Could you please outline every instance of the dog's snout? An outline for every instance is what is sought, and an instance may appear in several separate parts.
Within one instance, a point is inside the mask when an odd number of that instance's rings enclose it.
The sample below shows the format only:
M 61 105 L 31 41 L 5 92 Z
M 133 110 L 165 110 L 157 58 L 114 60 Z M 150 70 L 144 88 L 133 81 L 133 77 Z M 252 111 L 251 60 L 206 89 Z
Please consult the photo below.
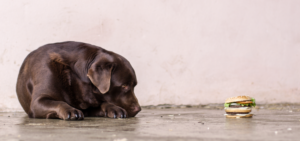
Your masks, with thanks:
M 133 112 L 136 113 L 140 112 L 141 111 L 141 107 L 140 106 L 136 106 L 133 108 Z
M 135 107 L 131 107 L 131 109 L 129 113 L 130 118 L 131 117 L 134 117 L 137 113 L 141 111 L 141 107 L 139 106 L 133 106 Z

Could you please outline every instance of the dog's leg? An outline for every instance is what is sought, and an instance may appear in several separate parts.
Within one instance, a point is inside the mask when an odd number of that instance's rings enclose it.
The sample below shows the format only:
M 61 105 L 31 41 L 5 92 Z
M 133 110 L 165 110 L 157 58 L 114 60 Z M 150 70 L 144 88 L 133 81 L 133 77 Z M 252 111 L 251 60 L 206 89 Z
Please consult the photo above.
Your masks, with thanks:
M 36 100 L 32 100 L 30 108 L 32 112 L 32 117 L 35 118 L 58 118 L 66 120 L 80 120 L 84 119 L 84 115 L 83 115 L 82 111 L 79 110 L 72 107 L 65 102 L 61 101 L 57 101 L 52 99 L 45 96 L 45 97 L 39 96 L 41 97 L 34 99 Z
M 124 109 L 120 107 L 110 103 L 106 102 L 104 103 L 102 103 L 101 108 L 103 112 L 104 110 L 105 116 L 105 117 L 116 118 L 124 118 L 128 117 L 127 111 Z
M 125 109 L 122 108 L 113 104 L 107 102 L 103 102 L 100 107 L 96 108 L 90 108 L 86 110 L 83 111 L 85 116 L 94 117 L 101 117 L 118 118 L 127 118 L 128 116 L 128 115 Z

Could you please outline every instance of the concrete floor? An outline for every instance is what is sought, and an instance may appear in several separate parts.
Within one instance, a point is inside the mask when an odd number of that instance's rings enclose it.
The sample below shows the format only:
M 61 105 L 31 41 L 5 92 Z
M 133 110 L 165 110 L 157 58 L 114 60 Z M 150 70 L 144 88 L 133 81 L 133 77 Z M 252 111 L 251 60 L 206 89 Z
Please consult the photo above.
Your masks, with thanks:
M 135 118 L 121 119 L 95 118 L 86 118 L 82 121 L 68 121 L 53 119 L 29 119 L 25 113 L 0 113 L 0 141 L 35 140 L 59 140 L 76 141 L 101 140 L 116 141 L 147 140 L 163 141 L 166 140 L 178 141 L 195 140 L 256 140 L 299 140 L 300 126 L 300 111 L 296 112 L 285 110 L 253 110 L 254 117 L 245 119 L 241 118 L 237 119 L 224 118 L 224 110 L 196 108 L 186 108 L 184 109 L 144 109 Z

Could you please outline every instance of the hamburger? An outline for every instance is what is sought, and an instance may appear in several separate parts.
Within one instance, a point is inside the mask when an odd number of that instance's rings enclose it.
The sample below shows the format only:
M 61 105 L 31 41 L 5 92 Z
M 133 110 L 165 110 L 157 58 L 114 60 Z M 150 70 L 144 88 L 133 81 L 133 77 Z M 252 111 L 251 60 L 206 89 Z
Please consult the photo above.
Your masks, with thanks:
M 224 115 L 228 118 L 251 118 L 253 114 L 249 114 L 251 111 L 253 109 L 251 108 L 256 106 L 255 99 L 248 96 L 236 96 L 238 97 L 233 97 L 226 99 L 224 106 L 225 108 L 226 114 Z

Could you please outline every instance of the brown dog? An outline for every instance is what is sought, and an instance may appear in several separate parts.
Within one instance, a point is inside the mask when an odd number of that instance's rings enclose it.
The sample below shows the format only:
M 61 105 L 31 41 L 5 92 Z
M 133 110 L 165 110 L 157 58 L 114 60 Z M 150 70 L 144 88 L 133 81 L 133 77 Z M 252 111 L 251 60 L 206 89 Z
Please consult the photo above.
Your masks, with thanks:
M 30 118 L 55 118 L 76 120 L 80 120 L 87 116 L 93 116 L 119 118 L 134 117 L 141 109 L 134 93 L 134 88 L 137 83 L 136 75 L 131 65 L 124 57 L 96 46 L 84 43 L 76 42 L 64 42 L 60 43 L 56 43 L 43 46 L 32 52 L 27 56 L 22 65 L 19 74 L 17 84 L 17 92 L 18 98 L 23 108 Z

